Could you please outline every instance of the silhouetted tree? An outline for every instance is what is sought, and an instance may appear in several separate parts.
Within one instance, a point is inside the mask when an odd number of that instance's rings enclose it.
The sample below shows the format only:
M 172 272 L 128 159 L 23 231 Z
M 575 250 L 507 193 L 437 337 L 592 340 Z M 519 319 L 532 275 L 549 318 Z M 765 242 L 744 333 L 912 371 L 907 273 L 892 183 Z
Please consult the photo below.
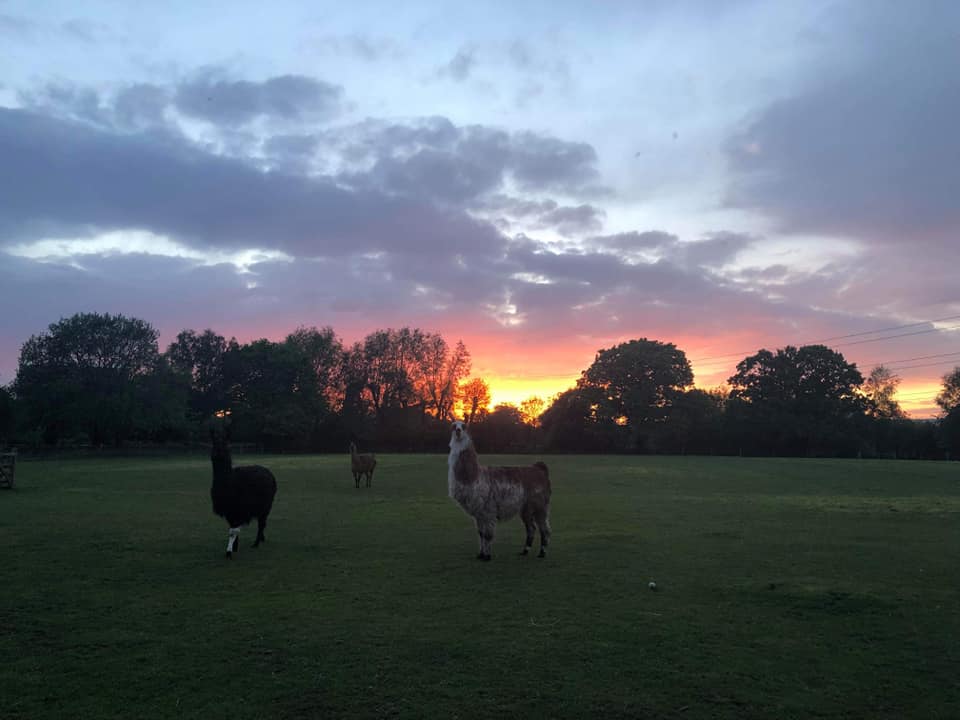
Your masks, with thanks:
M 471 431 L 475 441 L 481 445 L 485 452 L 521 452 L 530 448 L 533 428 L 524 422 L 521 412 L 515 405 L 503 403 L 497 405 L 494 409 L 483 417 L 482 421 L 473 426 Z
M 721 446 L 723 414 L 726 397 L 724 392 L 720 390 L 707 391 L 700 389 L 691 389 L 676 396 L 668 420 L 665 424 L 661 448 L 670 452 L 701 454 L 716 454 Z
M 727 419 L 737 424 L 739 437 L 748 449 L 786 454 L 856 454 L 863 433 L 865 401 L 857 391 L 864 381 L 856 366 L 846 362 L 842 355 L 822 345 L 812 345 L 799 348 L 788 346 L 775 352 L 762 350 L 737 364 L 737 373 L 728 379 L 731 390 Z
M 604 395 L 598 388 L 586 387 L 577 387 L 568 390 L 556 396 L 551 404 L 539 417 L 546 447 L 551 450 L 563 452 L 608 452 L 624 449 L 626 433 L 624 426 L 611 423 L 610 419 L 597 413 Z
M 546 402 L 541 398 L 537 396 L 532 396 L 520 402 L 519 410 L 524 423 L 533 427 L 538 427 L 540 418 L 546 407 Z
M 189 396 L 189 410 L 195 421 L 203 421 L 227 405 L 227 390 L 224 375 L 224 356 L 227 350 L 227 342 L 224 337 L 207 328 L 200 334 L 193 330 L 183 330 L 177 336 L 176 340 L 168 346 L 165 356 L 172 370 L 188 378 L 190 391 Z
M 482 419 L 488 412 L 490 401 L 490 392 L 489 385 L 482 378 L 473 378 L 462 385 L 460 389 L 461 405 L 461 413 L 464 420 L 469 423 Z
M 21 350 L 17 375 L 14 385 L 16 395 L 23 403 L 29 425 L 40 428 L 47 442 L 55 442 L 82 432 L 95 445 L 111 442 L 120 445 L 135 426 L 134 417 L 140 410 L 136 398 L 144 379 L 158 368 L 157 331 L 144 321 L 119 315 L 81 313 L 50 325 L 47 333 L 30 337 Z
M 451 353 L 443 337 L 438 334 L 426 334 L 424 341 L 423 361 L 415 382 L 417 393 L 422 400 L 425 411 L 431 411 L 441 422 L 451 419 L 461 381 L 468 375 L 471 367 L 470 355 L 462 341 L 458 341 Z
M 593 363 L 582 375 L 576 387 L 581 391 L 592 390 L 596 403 L 595 413 L 601 426 L 606 426 L 612 433 L 617 426 L 625 428 L 626 450 L 655 451 L 662 424 L 667 421 L 675 401 L 693 381 L 693 373 L 685 354 L 674 345 L 642 338 L 630 341 L 599 352 Z
M 307 360 L 296 346 L 260 339 L 243 346 L 231 339 L 224 357 L 224 371 L 234 422 L 234 436 L 240 439 L 253 440 L 269 448 L 305 445 L 314 426 L 313 420 L 317 401 L 317 387 Z
M 422 372 L 426 351 L 426 335 L 419 329 L 403 328 L 399 329 L 377 330 L 366 337 L 359 353 L 354 348 L 356 370 L 365 376 L 365 387 L 377 417 L 382 420 L 389 409 L 394 408 L 404 409 L 419 401 L 416 391 L 416 379 Z
M 879 365 L 872 370 L 863 384 L 863 392 L 868 401 L 867 412 L 873 418 L 897 419 L 906 417 L 898 402 L 893 398 L 902 379 L 884 365 Z
M 939 423 L 942 444 L 954 459 L 960 458 L 960 367 L 956 367 L 953 371 L 943 376 L 943 389 L 937 396 L 936 401 L 942 411 Z

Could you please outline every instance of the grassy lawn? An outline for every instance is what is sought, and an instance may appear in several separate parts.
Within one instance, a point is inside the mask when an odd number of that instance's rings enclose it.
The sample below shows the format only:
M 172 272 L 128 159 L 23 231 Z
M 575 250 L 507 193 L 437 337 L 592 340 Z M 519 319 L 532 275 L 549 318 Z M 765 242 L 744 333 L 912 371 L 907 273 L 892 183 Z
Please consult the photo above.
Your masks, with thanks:
M 209 509 L 210 462 L 202 458 L 19 463 L 15 491 L 0 491 L 0 715 L 4 718 L 405 718 L 957 718 L 960 709 L 960 464 L 907 462 L 631 457 L 547 457 L 554 489 L 552 554 L 545 560 L 518 556 L 524 533 L 518 518 L 499 526 L 493 563 L 478 563 L 472 522 L 446 496 L 446 456 L 381 455 L 372 489 L 355 489 L 345 455 L 257 458 L 274 470 L 280 486 L 263 548 L 250 549 L 256 527 L 243 531 L 239 555 L 225 561 L 226 524 Z M 485 455 L 490 464 L 512 459 Z

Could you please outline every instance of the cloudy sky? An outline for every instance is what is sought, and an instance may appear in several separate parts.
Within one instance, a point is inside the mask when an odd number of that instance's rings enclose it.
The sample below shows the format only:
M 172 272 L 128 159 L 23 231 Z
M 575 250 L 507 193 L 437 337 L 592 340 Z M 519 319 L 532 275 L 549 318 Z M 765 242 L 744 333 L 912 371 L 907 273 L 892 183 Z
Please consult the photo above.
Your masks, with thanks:
M 757 348 L 825 341 L 865 370 L 884 362 L 902 375 L 901 402 L 917 417 L 930 416 L 939 377 L 960 362 L 960 2 L 695 1 L 430 3 L 170 2 L 160 4 L 0 0 L 0 384 L 12 380 L 22 342 L 57 320 L 84 310 L 145 318 L 160 331 L 163 348 L 183 328 L 211 328 L 229 337 L 279 339 L 300 325 L 331 326 L 348 344 L 379 328 L 413 325 L 468 344 L 475 368 L 502 401 L 550 395 L 571 385 L 600 349 L 638 336 L 674 342 L 692 358 L 698 386 L 715 387 Z

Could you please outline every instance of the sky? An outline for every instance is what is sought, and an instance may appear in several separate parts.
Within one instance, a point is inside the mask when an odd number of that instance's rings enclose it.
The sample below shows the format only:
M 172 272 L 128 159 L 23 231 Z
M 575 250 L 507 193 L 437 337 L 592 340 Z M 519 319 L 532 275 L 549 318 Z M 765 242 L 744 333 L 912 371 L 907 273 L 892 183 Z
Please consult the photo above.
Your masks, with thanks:
M 640 337 L 674 343 L 691 359 L 698 387 L 719 387 L 756 350 L 824 341 L 866 373 L 883 363 L 902 377 L 899 399 L 913 417 L 932 417 L 941 377 L 960 362 L 960 72 L 960 2 L 714 0 L 484 3 L 170 2 L 160 4 L 0 0 L 0 384 L 13 380 L 22 343 L 74 312 L 120 313 L 151 322 L 164 349 L 182 328 L 211 329 L 238 340 L 281 339 L 299 326 L 331 326 L 347 345 L 380 328 L 410 326 L 464 341 L 472 356 L 473 374 L 489 381 L 495 402 L 549 396 L 572 386 L 600 350 Z

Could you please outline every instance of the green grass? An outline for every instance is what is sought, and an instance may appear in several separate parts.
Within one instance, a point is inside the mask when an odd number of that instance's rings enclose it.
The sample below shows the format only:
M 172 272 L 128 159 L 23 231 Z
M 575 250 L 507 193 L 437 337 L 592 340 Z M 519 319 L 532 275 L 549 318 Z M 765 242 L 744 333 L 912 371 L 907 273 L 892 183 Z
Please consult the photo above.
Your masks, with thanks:
M 524 530 L 517 519 L 499 526 L 493 563 L 478 563 L 472 522 L 446 497 L 446 457 L 382 455 L 372 489 L 354 489 L 347 456 L 261 457 L 278 477 L 279 491 L 263 548 L 249 548 L 255 530 L 244 530 L 240 554 L 225 561 L 226 525 L 209 510 L 210 463 L 202 458 L 19 463 L 16 491 L 0 491 L 0 717 L 13 718 L 476 718 L 960 718 L 960 465 L 940 463 L 639 457 L 548 457 L 554 489 L 553 542 L 549 558 L 518 557 Z

